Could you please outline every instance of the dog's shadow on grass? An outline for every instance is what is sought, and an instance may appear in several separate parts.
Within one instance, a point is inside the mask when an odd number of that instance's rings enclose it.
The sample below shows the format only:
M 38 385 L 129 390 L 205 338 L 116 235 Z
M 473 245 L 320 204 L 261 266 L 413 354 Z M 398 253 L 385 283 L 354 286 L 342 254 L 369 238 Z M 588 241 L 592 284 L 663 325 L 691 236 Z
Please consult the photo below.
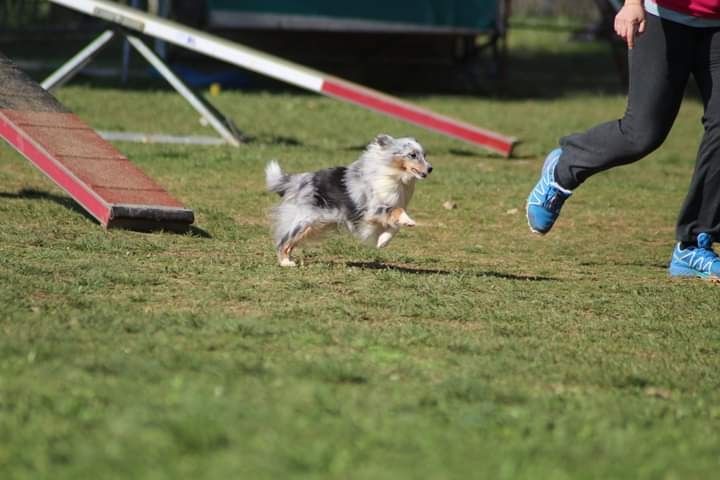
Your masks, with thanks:
M 69 197 L 63 196 L 40 190 L 26 188 L 15 192 L 0 192 L 0 198 L 4 199 L 19 200 L 44 200 L 53 202 L 73 212 L 81 215 L 92 222 L 99 225 L 98 221 L 84 209 L 76 201 Z M 190 225 L 185 229 L 176 232 L 168 230 L 162 230 L 163 232 L 184 234 L 188 234 L 202 238 L 212 238 L 210 233 L 198 227 Z M 132 230 L 141 233 L 153 233 L 161 230 Z
M 492 271 L 474 271 L 460 270 L 456 271 L 440 269 L 433 269 L 419 268 L 395 265 L 382 262 L 348 262 L 344 265 L 348 267 L 358 268 L 368 270 L 374 270 L 393 271 L 410 274 L 421 275 L 470 275 L 478 277 L 487 277 L 498 278 L 508 280 L 536 281 L 559 281 L 560 279 L 551 277 L 528 275 L 521 275 Z

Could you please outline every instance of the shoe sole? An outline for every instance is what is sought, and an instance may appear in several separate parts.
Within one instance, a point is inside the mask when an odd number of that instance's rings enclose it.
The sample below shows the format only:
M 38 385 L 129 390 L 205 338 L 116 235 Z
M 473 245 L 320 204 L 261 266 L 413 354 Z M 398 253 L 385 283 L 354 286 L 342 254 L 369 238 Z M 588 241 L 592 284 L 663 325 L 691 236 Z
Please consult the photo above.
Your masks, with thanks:
M 682 267 L 671 267 L 668 272 L 668 275 L 672 278 L 682 279 L 693 278 L 699 278 L 708 281 L 712 283 L 720 283 L 720 277 L 712 275 L 705 275 L 700 273 L 693 269 Z
M 685 281 L 698 280 L 710 283 L 714 285 L 720 285 L 720 277 L 714 277 L 716 276 L 709 277 L 705 277 L 697 275 L 689 276 L 668 275 L 670 280 L 680 282 Z
M 537 230 L 531 225 L 528 212 L 529 204 L 526 204 L 526 220 L 531 233 L 538 235 L 543 236 L 550 230 L 544 232 Z

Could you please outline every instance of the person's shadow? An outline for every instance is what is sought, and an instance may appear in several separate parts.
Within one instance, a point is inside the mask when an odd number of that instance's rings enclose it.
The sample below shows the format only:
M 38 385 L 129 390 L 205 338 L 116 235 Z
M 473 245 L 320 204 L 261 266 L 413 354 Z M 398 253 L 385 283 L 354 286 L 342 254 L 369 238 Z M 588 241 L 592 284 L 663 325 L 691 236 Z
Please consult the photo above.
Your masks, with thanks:
M 460 270 L 456 271 L 441 269 L 431 269 L 400 266 L 387 263 L 374 261 L 375 262 L 347 262 L 345 265 L 349 267 L 371 270 L 398 271 L 397 272 L 419 275 L 472 275 L 478 277 L 491 277 L 512 280 L 535 281 L 558 281 L 559 279 L 550 277 L 526 275 L 518 275 L 501 272 L 491 271 L 474 271 Z

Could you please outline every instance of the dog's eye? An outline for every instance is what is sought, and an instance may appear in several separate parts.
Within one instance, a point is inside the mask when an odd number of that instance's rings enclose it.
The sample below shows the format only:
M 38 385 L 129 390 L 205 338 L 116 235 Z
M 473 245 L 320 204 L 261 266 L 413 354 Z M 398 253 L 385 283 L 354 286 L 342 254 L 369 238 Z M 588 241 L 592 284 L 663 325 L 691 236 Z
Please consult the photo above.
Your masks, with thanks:
M 409 154 L 409 157 L 413 159 L 417 159 L 417 153 L 415 152 L 413 152 Z

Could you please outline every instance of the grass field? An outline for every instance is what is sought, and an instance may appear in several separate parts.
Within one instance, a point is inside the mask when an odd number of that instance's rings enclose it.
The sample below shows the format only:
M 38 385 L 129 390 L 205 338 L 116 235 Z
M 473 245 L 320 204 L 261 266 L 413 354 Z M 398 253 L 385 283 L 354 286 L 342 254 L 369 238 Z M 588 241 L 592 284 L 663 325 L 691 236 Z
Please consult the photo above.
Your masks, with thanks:
M 523 139 L 512 161 L 333 100 L 294 92 L 224 92 L 212 101 L 253 138 L 242 148 L 118 144 L 123 152 L 196 211 L 198 231 L 191 235 L 105 231 L 8 146 L 0 147 L 0 437 L 0 478 L 14 479 L 340 478 L 344 479 L 465 478 L 526 479 L 604 478 L 708 479 L 720 468 L 720 331 L 717 287 L 698 281 L 670 281 L 665 270 L 674 241 L 674 221 L 688 184 L 700 131 L 700 103 L 689 97 L 665 146 L 643 162 L 593 177 L 567 204 L 555 231 L 543 239 L 528 234 L 523 204 L 545 154 L 562 135 L 620 115 L 624 105 L 605 46 L 566 44 L 562 31 L 538 39 L 526 32 L 515 46 L 515 77 L 502 97 L 416 96 L 417 104 Z M 416 136 L 426 147 L 436 171 L 418 187 L 410 210 L 420 226 L 402 232 L 385 251 L 369 249 L 340 234 L 302 251 L 303 268 L 277 268 L 265 217 L 275 198 L 264 191 L 263 166 L 272 157 L 292 172 L 351 162 L 378 132 Z M 208 134 L 178 96 L 165 90 L 126 90 L 78 84 L 59 90 L 59 98 L 97 129 Z M 458 209 L 443 209 L 445 200 L 457 202 Z

